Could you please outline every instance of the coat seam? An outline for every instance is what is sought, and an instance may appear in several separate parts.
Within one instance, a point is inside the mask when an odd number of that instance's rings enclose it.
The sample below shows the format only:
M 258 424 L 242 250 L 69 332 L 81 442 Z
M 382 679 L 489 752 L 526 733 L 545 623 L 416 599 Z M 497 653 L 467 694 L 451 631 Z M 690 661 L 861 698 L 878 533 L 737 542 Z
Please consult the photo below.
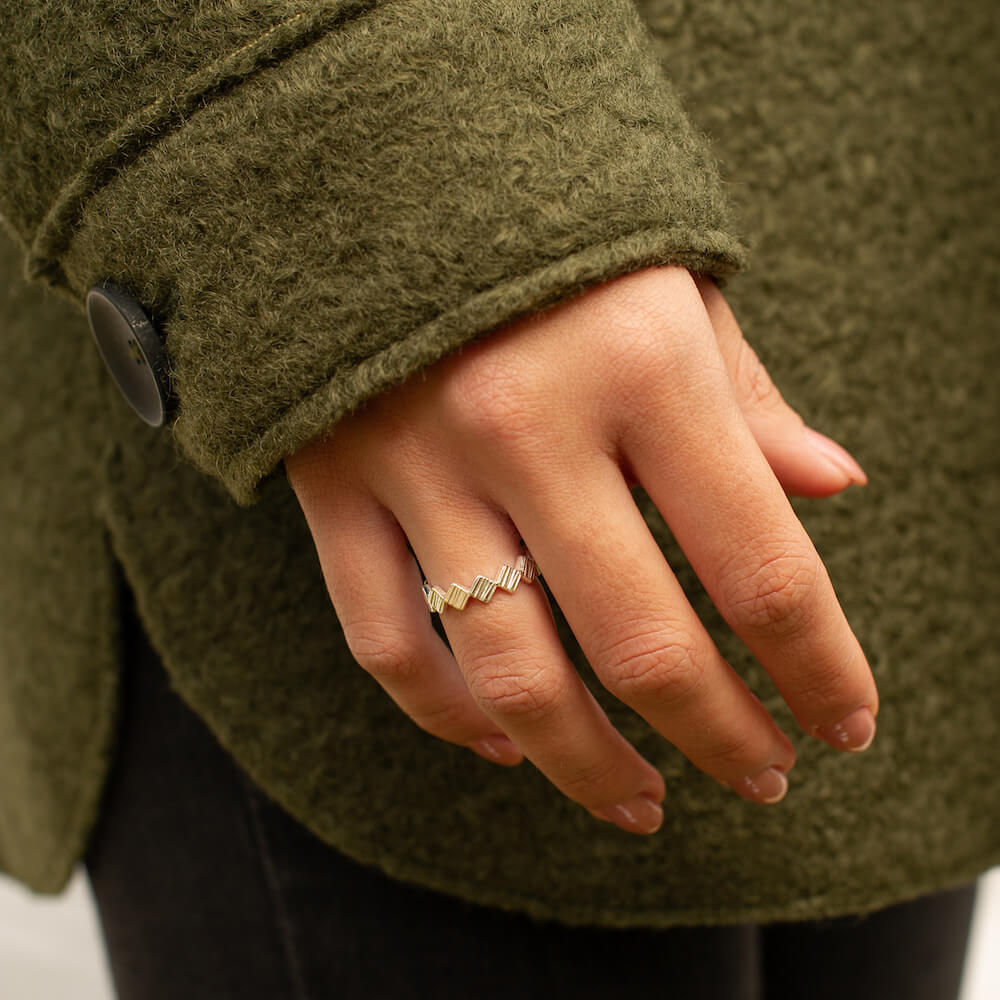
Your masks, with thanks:
M 51 286 L 72 287 L 59 259 L 68 247 L 90 199 L 139 158 L 149 148 L 179 128 L 209 100 L 218 97 L 272 63 L 279 62 L 314 43 L 338 27 L 385 4 L 388 0 L 342 0 L 312 12 L 301 12 L 271 27 L 263 34 L 183 79 L 180 84 L 132 115 L 101 142 L 85 164 L 62 186 L 34 235 L 25 261 L 24 276 L 29 280 L 44 280 Z

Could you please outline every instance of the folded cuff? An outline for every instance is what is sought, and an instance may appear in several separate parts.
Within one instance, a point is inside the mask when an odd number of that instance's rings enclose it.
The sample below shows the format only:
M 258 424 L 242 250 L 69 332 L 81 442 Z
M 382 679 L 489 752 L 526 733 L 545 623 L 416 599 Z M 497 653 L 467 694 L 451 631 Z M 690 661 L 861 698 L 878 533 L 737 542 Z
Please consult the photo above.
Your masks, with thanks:
M 725 190 L 707 143 L 686 118 L 631 0 L 441 0 L 428 18 L 426 4 L 393 0 L 364 11 L 201 105 L 90 196 L 58 262 L 69 286 L 81 298 L 92 284 L 110 278 L 132 290 L 165 335 L 179 411 L 172 431 L 191 461 L 220 480 L 240 505 L 256 501 L 259 483 L 288 455 L 361 403 L 482 334 L 615 276 L 653 264 L 680 264 L 724 280 L 746 263 L 746 249 L 732 230 Z

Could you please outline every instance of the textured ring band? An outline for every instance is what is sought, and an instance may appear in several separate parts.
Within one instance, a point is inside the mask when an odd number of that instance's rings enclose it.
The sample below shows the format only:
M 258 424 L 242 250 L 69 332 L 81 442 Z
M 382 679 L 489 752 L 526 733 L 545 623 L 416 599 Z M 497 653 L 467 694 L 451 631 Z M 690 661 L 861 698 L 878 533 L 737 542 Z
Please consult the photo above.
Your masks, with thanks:
M 506 565 L 502 566 L 495 580 L 482 575 L 477 576 L 471 587 L 467 589 L 453 582 L 446 592 L 424 580 L 422 588 L 426 602 L 431 612 L 441 613 L 446 605 L 462 611 L 471 596 L 486 604 L 491 600 L 497 587 L 513 594 L 522 580 L 528 583 L 532 583 L 539 574 L 537 565 L 530 553 L 525 550 L 524 554 L 518 556 L 513 567 Z

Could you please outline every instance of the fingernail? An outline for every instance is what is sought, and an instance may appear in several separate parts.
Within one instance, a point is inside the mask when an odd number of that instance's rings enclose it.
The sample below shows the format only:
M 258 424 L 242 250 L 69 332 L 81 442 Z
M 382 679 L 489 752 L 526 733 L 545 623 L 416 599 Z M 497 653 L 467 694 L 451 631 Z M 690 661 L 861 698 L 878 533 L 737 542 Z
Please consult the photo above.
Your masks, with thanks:
M 782 771 L 775 767 L 770 767 L 753 777 L 746 777 L 730 786 L 739 794 L 745 798 L 759 803 L 772 804 L 781 801 L 786 795 L 788 788 L 788 779 Z
M 840 470 L 848 475 L 853 483 L 864 486 L 868 481 L 868 477 L 862 468 L 853 457 L 840 445 L 830 438 L 807 426 L 804 430 L 805 435 L 811 446 Z
M 855 711 L 836 724 L 817 727 L 814 734 L 836 748 L 853 752 L 865 751 L 872 743 L 875 736 L 876 728 L 874 716 L 868 708 L 864 707 Z
M 629 801 L 601 810 L 592 810 L 594 815 L 611 822 L 628 832 L 647 834 L 655 833 L 663 823 L 663 811 L 659 804 L 641 794 Z
M 512 742 L 504 735 L 498 734 L 478 741 L 470 745 L 470 749 L 487 759 L 500 764 L 509 766 L 520 763 L 523 759 L 523 755 Z

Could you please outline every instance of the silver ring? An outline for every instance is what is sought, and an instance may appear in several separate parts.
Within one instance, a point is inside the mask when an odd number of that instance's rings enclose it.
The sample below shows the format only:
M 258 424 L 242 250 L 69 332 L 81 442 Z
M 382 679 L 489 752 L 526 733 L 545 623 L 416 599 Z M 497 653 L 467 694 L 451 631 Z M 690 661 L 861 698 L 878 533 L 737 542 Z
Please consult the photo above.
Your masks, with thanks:
M 477 576 L 471 587 L 467 589 L 455 583 L 451 584 L 447 591 L 423 581 L 422 589 L 427 605 L 432 613 L 440 613 L 446 605 L 463 610 L 471 596 L 486 604 L 491 600 L 497 588 L 513 594 L 521 581 L 531 583 L 539 576 L 538 567 L 530 553 L 525 549 L 524 554 L 518 556 L 513 567 L 508 565 L 502 565 L 495 580 L 482 575 Z

